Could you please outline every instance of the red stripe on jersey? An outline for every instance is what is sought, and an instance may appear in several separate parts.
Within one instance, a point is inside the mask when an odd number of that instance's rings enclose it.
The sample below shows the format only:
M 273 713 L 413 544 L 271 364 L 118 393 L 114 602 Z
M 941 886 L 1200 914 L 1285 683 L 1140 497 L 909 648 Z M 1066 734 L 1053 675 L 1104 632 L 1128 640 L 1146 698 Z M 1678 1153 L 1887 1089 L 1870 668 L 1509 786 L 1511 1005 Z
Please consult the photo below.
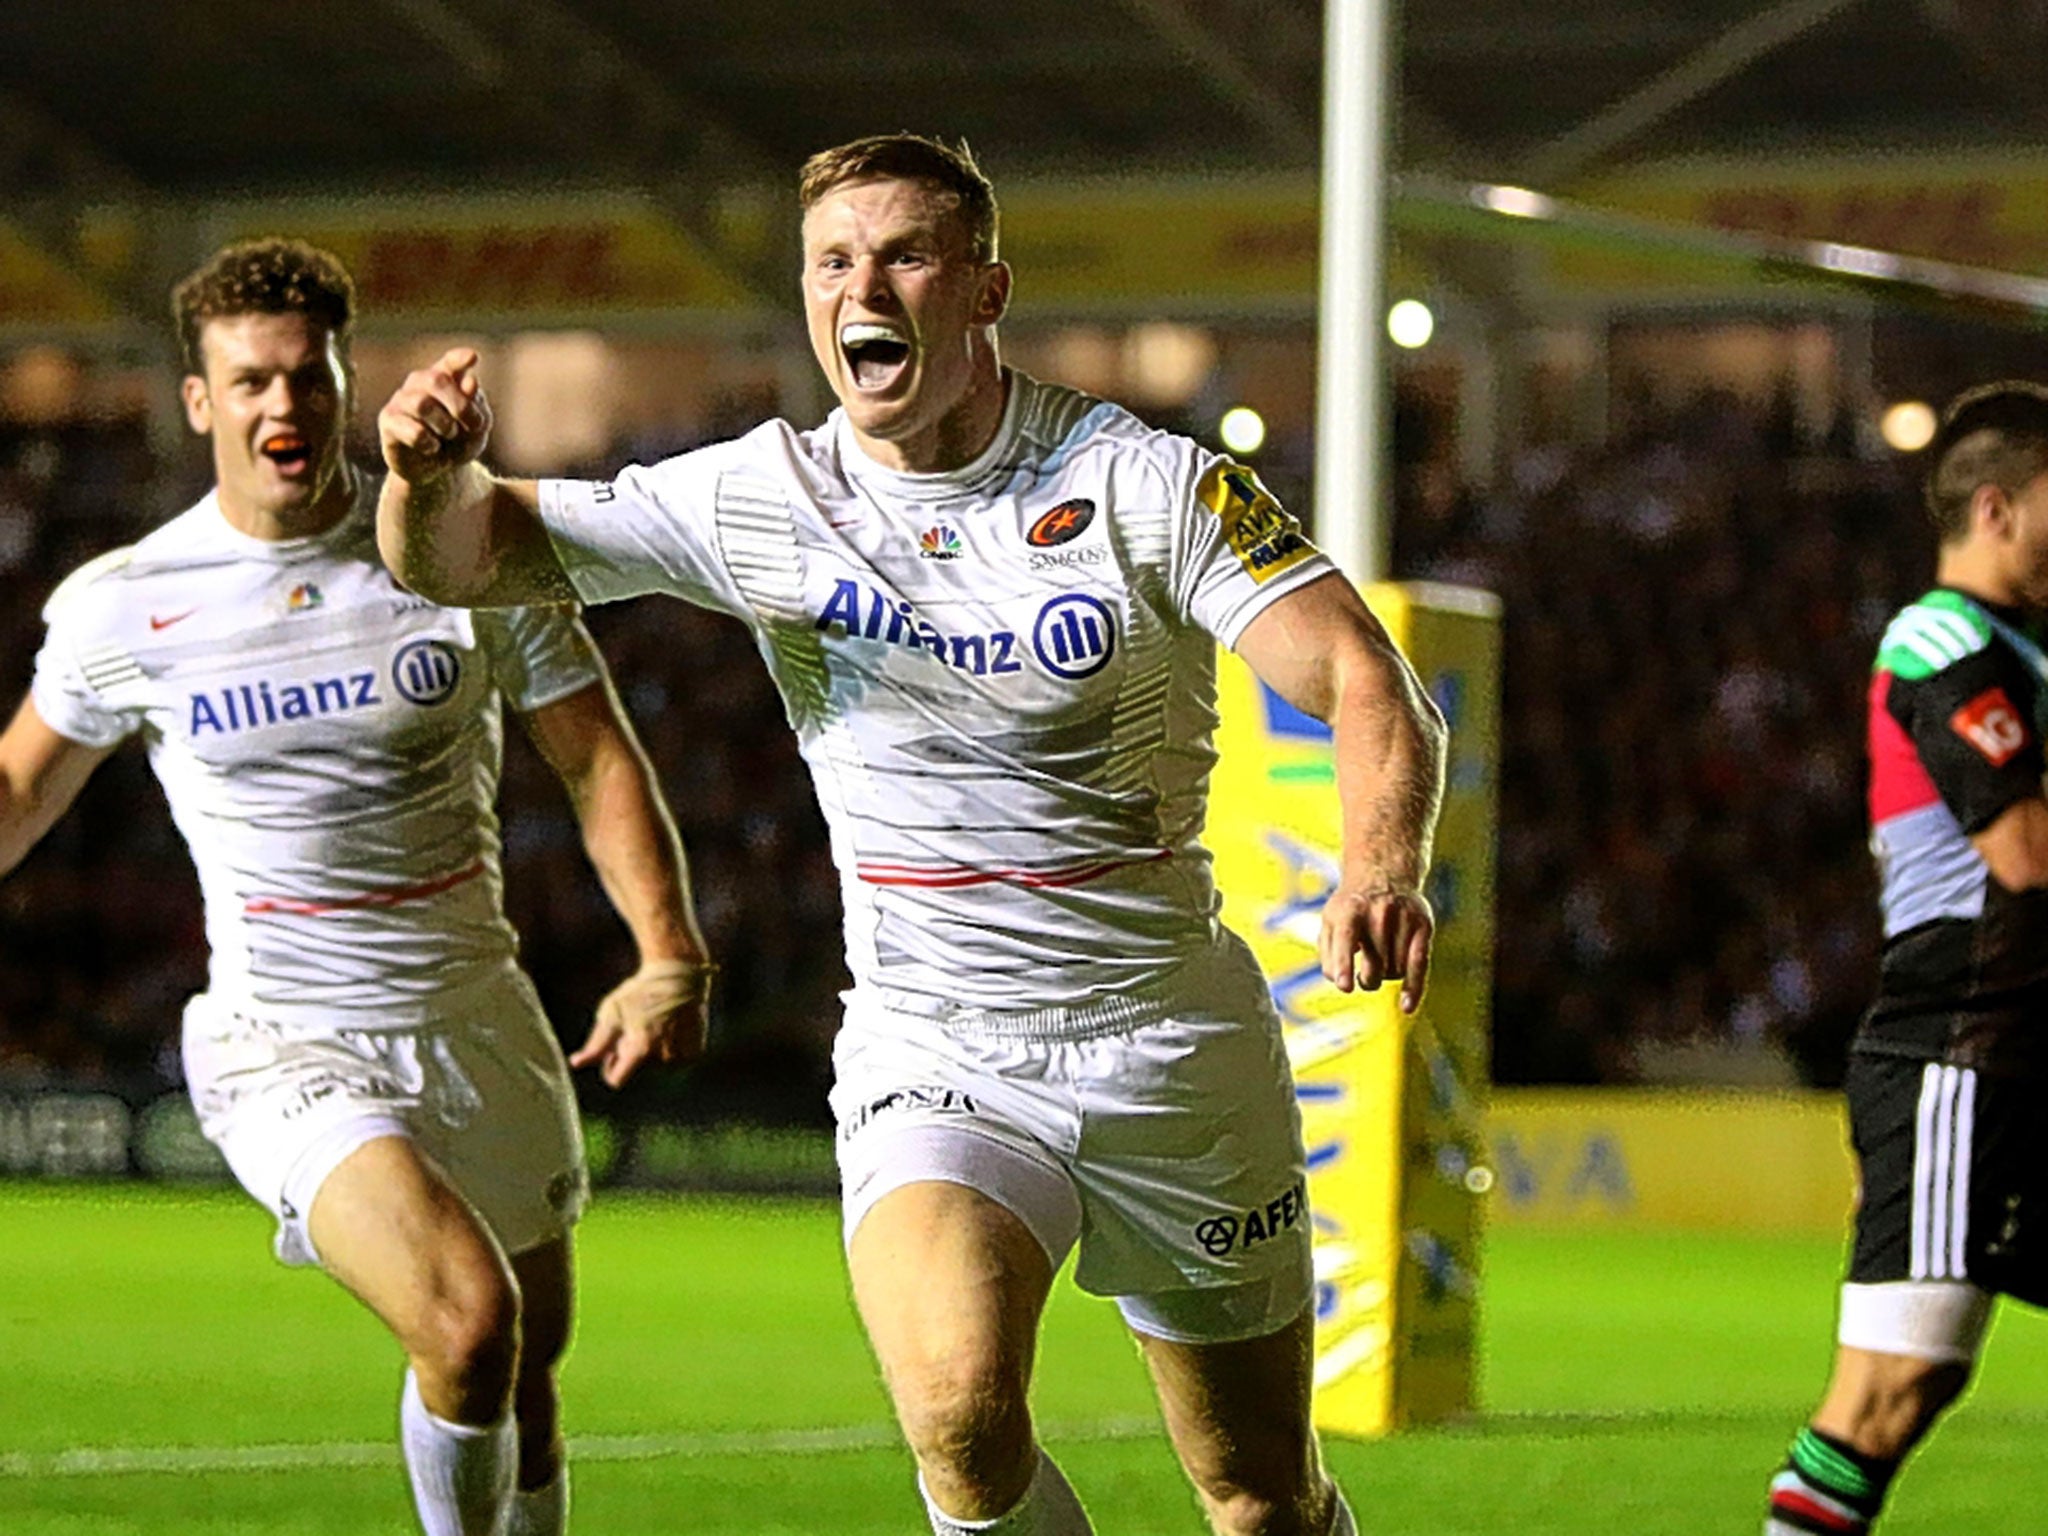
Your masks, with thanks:
M 1873 825 L 1939 801 L 1939 792 L 1927 772 L 1910 737 L 1888 709 L 1888 696 L 1895 676 L 1885 670 L 1874 674 L 1869 693 L 1870 812 Z
M 324 915 L 345 911 L 381 909 L 443 893 L 480 876 L 484 871 L 484 862 L 480 859 L 463 869 L 429 882 L 354 896 L 315 901 L 279 896 L 260 896 L 246 899 L 245 914 L 286 913 L 297 915 Z
M 1170 857 L 1171 850 L 1162 850 L 1139 858 L 1099 862 L 1050 871 L 1000 870 L 980 870 L 962 866 L 920 869 L 912 866 L 863 862 L 857 866 L 858 877 L 865 883 L 881 886 L 907 886 L 927 888 L 953 888 L 1002 882 L 1032 888 L 1053 888 L 1084 884 L 1113 871 Z

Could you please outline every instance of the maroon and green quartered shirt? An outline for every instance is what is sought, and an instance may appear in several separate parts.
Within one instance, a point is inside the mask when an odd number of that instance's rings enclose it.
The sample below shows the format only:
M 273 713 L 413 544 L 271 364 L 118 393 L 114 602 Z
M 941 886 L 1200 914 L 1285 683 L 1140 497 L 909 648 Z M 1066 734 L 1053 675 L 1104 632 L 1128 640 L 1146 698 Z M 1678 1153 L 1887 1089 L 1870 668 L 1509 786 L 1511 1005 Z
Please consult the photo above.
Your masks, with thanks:
M 1998 884 L 1970 840 L 2016 803 L 2043 794 L 2043 659 L 2022 614 L 1940 587 L 1899 611 L 1881 641 L 1869 694 L 1870 816 L 1881 889 L 1884 941 L 1877 997 L 1851 1047 L 1856 1051 L 1947 1062 L 2001 1075 L 2037 1075 L 2048 1069 L 2048 891 L 2011 892 Z

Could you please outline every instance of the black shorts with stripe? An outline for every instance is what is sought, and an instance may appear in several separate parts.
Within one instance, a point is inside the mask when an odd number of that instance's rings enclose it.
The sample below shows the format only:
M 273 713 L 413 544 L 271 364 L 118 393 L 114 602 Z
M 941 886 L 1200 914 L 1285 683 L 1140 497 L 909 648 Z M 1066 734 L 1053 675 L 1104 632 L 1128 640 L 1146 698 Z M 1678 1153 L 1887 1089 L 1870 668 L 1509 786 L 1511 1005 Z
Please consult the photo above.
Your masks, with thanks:
M 1851 1055 L 1846 1090 L 1862 1182 L 1849 1280 L 1860 1285 L 1903 1280 L 1964 1280 L 1989 1291 L 2048 1306 L 2048 1104 L 2038 1082 L 1981 1075 L 1971 1068 L 1860 1051 Z

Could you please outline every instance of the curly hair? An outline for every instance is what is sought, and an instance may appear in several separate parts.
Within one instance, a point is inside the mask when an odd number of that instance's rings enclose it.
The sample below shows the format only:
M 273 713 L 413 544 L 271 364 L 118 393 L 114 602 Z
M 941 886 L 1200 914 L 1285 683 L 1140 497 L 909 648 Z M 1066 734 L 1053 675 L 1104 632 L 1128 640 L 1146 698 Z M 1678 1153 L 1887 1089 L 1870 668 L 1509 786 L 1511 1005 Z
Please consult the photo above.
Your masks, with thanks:
M 799 174 L 799 202 L 805 211 L 834 190 L 855 182 L 900 179 L 925 183 L 951 202 L 967 236 L 972 259 L 983 264 L 997 260 L 998 211 L 992 185 L 976 163 L 964 140 L 956 148 L 931 138 L 906 132 L 871 136 L 816 153 L 805 162 Z
M 2016 495 L 2032 480 L 2048 470 L 2048 388 L 2027 380 L 2003 380 L 1977 386 L 1958 395 L 1944 410 L 1939 430 L 1929 450 L 1924 495 L 1927 510 L 1944 544 L 1968 533 L 1971 502 L 1978 487 L 1993 483 L 2009 496 Z
M 299 240 L 263 237 L 226 246 L 172 289 L 171 302 L 185 368 L 193 374 L 205 373 L 199 337 L 206 321 L 243 315 L 300 313 L 326 329 L 345 355 L 355 308 L 355 285 L 341 262 L 329 253 Z

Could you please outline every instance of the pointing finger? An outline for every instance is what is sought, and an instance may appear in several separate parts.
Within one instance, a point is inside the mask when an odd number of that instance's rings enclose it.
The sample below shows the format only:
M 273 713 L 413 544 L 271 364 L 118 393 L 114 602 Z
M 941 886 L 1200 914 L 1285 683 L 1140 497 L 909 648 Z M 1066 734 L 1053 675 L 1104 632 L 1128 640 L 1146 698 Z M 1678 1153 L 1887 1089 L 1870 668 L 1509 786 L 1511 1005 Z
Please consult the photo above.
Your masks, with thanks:
M 587 1041 L 568 1059 L 571 1066 L 580 1067 L 588 1065 L 603 1058 L 617 1042 L 622 1031 L 617 1022 L 601 1014 L 594 1024 Z

